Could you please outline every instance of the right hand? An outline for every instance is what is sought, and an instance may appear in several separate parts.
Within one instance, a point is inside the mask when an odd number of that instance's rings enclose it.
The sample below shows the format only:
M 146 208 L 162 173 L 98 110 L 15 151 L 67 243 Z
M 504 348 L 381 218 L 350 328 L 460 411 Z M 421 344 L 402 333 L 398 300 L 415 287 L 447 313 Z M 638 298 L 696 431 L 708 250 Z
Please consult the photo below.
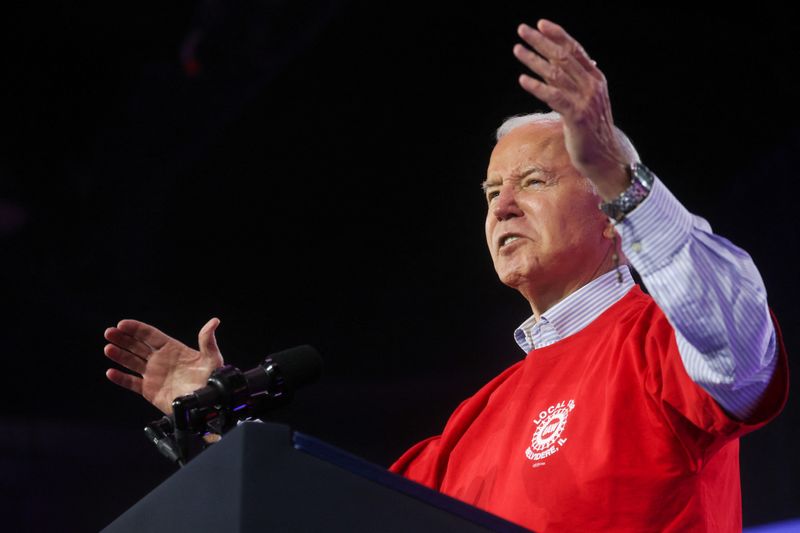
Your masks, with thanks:
M 188 394 L 204 386 L 211 372 L 224 364 L 214 333 L 220 322 L 218 318 L 212 318 L 201 329 L 198 336 L 200 350 L 195 350 L 148 324 L 134 320 L 122 320 L 114 327 L 106 328 L 104 337 L 109 343 L 104 348 L 104 355 L 131 371 L 130 373 L 115 369 L 108 369 L 106 375 L 109 380 L 118 385 L 141 395 L 165 414 L 172 414 L 172 401 L 177 397 Z
M 620 143 L 618 133 L 614 126 L 607 82 L 605 76 L 581 45 L 560 26 L 542 18 L 534 28 L 525 24 L 519 25 L 518 34 L 530 48 L 518 44 L 514 48 L 514 54 L 520 62 L 543 79 L 539 80 L 527 74 L 521 75 L 519 82 L 522 87 L 561 115 L 566 149 L 573 165 L 579 173 L 593 182 L 600 196 L 606 201 L 614 200 L 631 184 L 626 168 L 635 158 Z

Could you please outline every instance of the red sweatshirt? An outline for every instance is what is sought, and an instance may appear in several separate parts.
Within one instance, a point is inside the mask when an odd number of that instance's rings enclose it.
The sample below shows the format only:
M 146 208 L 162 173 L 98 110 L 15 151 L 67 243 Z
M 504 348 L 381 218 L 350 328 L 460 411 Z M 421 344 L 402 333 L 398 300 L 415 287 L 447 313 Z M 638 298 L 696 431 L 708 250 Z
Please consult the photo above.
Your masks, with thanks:
M 442 435 L 425 440 L 407 451 L 390 470 L 536 531 L 741 531 L 741 502 L 738 459 L 739 437 L 774 418 L 786 402 L 788 384 L 786 353 L 778 331 L 779 361 L 773 380 L 756 414 L 745 423 L 730 418 L 708 393 L 690 379 L 682 364 L 671 325 L 653 300 L 636 287 L 583 330 L 552 345 L 536 349 L 461 404 L 448 421 Z

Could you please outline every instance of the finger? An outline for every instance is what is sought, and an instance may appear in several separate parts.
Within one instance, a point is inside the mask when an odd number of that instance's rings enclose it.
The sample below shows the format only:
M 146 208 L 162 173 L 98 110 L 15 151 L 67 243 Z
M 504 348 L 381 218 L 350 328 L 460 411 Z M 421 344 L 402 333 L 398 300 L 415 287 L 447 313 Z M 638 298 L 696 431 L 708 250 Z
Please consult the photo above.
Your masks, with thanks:
M 573 54 L 573 50 L 569 47 L 557 44 L 542 33 L 523 23 L 518 29 L 519 36 L 550 63 L 556 65 L 562 69 L 572 78 L 578 83 L 587 75 L 586 69 L 576 58 Z
M 108 369 L 106 372 L 106 376 L 109 380 L 117 385 L 132 391 L 140 395 L 142 394 L 142 378 L 114 369 Z
M 113 344 L 109 344 L 104 347 L 104 353 L 108 358 L 130 370 L 141 375 L 146 371 L 146 361 L 138 356 L 127 351 Z
M 117 327 L 125 333 L 141 341 L 156 350 L 159 349 L 172 339 L 168 336 L 156 328 L 148 324 L 136 320 L 126 319 L 119 322 Z
M 555 64 L 550 63 L 536 53 L 519 44 L 514 46 L 513 53 L 517 59 L 531 70 L 540 76 L 550 84 L 576 92 L 578 88 L 573 79 L 567 75 L 565 71 Z
M 523 89 L 545 103 L 553 110 L 559 113 L 563 116 L 569 116 L 573 108 L 572 102 L 564 93 L 564 91 L 544 83 L 530 76 L 524 74 L 519 77 L 519 82 Z
M 202 352 L 219 356 L 220 352 L 215 336 L 215 332 L 221 321 L 217 318 L 212 318 L 202 327 L 199 333 L 198 338 L 199 347 Z
M 112 327 L 105 330 L 104 334 L 104 338 L 113 344 L 147 361 L 153 350 L 150 346 L 116 328 Z
M 552 41 L 557 44 L 568 47 L 572 52 L 573 57 L 590 73 L 593 75 L 601 74 L 595 61 L 590 58 L 583 46 L 562 27 L 555 23 L 546 19 L 541 19 L 537 25 L 537 29 Z

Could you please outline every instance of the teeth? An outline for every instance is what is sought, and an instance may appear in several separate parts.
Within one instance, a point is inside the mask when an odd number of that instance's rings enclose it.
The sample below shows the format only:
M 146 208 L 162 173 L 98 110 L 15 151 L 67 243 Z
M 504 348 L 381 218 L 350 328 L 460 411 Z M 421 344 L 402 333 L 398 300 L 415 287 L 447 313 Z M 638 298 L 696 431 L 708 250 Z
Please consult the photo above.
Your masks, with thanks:
M 504 237 L 502 244 L 500 245 L 504 246 L 518 239 L 520 237 L 514 236 L 509 236 L 505 238 Z

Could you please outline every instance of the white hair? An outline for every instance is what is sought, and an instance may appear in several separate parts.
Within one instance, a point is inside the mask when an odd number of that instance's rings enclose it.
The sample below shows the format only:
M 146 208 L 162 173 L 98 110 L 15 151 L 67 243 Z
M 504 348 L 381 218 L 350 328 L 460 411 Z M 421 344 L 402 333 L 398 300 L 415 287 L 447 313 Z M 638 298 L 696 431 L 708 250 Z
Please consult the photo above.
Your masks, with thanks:
M 514 129 L 521 126 L 529 124 L 551 124 L 561 122 L 562 118 L 558 112 L 552 111 L 545 113 L 540 112 L 528 114 L 517 115 L 507 118 L 496 131 L 496 140 L 498 141 Z M 633 161 L 640 161 L 639 155 L 629 138 L 618 128 L 614 126 L 618 141 L 626 155 Z
M 520 126 L 530 124 L 547 124 L 561 121 L 561 115 L 554 111 L 546 113 L 536 113 L 516 115 L 507 118 L 496 131 L 496 140 L 498 141 L 504 136 L 514 129 Z

